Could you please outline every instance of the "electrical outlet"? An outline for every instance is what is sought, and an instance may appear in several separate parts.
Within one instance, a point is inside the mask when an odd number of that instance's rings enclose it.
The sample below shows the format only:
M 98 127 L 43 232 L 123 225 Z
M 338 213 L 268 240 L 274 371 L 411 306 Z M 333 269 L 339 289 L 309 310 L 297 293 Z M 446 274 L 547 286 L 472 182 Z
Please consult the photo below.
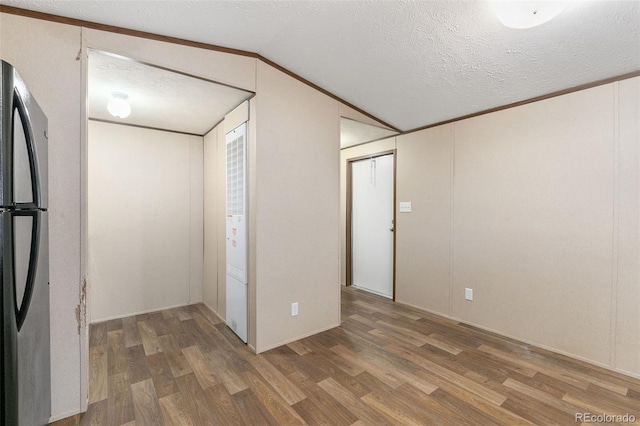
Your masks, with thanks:
M 295 302 L 291 304 L 291 316 L 297 316 L 298 314 L 298 302 Z
M 472 301 L 473 301 L 473 289 L 469 288 L 465 288 L 465 300 Z

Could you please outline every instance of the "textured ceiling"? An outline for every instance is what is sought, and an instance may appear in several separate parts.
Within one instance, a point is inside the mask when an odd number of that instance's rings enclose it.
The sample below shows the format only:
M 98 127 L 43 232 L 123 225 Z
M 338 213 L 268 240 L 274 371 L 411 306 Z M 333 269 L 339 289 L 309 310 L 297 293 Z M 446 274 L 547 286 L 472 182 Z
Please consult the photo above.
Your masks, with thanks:
M 109 1 L 45 1 L 1 0 L 7 5 L 255 52 L 275 62 L 349 102 L 400 129 L 405 130 L 427 125 L 626 73 L 640 70 L 640 1 L 571 1 L 561 15 L 539 27 L 523 30 L 510 29 L 498 22 L 490 1 L 195 1 Z
M 99 119 L 201 135 L 207 132 L 237 106 L 252 95 L 252 93 L 143 64 L 129 59 L 93 50 L 89 50 L 89 117 Z M 131 115 L 123 119 L 114 118 L 107 110 L 107 104 L 113 92 L 126 93 L 131 109 Z

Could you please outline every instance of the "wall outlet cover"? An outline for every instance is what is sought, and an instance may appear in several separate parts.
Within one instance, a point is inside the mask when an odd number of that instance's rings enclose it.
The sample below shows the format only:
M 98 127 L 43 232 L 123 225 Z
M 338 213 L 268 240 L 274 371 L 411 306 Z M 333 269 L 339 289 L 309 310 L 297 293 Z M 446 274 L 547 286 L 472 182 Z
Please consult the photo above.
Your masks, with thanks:
M 473 301 L 473 289 L 469 288 L 465 288 L 465 300 L 472 301 Z
M 298 314 L 298 302 L 295 302 L 291 304 L 291 316 L 297 316 Z

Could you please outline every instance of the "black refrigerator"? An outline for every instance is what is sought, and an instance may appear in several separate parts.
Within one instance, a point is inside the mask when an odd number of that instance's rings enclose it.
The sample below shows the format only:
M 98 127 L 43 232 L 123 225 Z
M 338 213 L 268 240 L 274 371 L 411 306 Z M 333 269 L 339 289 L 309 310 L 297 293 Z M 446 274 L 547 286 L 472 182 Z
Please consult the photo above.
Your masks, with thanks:
M 2 280 L 0 292 L 0 315 L 2 322 L 0 333 L 0 425 L 15 426 L 40 426 L 48 423 L 51 412 L 50 323 L 49 290 L 48 207 L 47 118 L 14 68 L 2 60 L 0 112 L 0 276 Z

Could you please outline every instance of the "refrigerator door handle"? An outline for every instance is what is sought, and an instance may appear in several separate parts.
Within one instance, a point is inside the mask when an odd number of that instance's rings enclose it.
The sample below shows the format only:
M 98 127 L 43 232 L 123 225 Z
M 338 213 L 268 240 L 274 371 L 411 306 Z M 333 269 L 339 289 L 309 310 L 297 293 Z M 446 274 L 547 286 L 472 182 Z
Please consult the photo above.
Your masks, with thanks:
M 28 111 L 23 99 L 16 87 L 14 90 L 13 98 L 14 106 L 18 113 L 24 132 L 26 139 L 27 150 L 29 159 L 29 163 L 32 187 L 33 205 L 30 203 L 22 204 L 21 208 L 27 207 L 28 208 L 41 206 L 40 193 L 40 181 L 37 160 L 35 140 Z M 17 205 L 21 204 L 16 200 Z
M 19 332 L 25 320 L 30 306 L 35 284 L 39 250 L 40 232 L 40 222 L 41 214 L 38 210 L 24 211 L 13 211 L 14 216 L 33 216 L 30 253 L 25 289 L 20 307 L 17 306 L 17 290 L 14 278 L 14 301 L 17 326 Z

